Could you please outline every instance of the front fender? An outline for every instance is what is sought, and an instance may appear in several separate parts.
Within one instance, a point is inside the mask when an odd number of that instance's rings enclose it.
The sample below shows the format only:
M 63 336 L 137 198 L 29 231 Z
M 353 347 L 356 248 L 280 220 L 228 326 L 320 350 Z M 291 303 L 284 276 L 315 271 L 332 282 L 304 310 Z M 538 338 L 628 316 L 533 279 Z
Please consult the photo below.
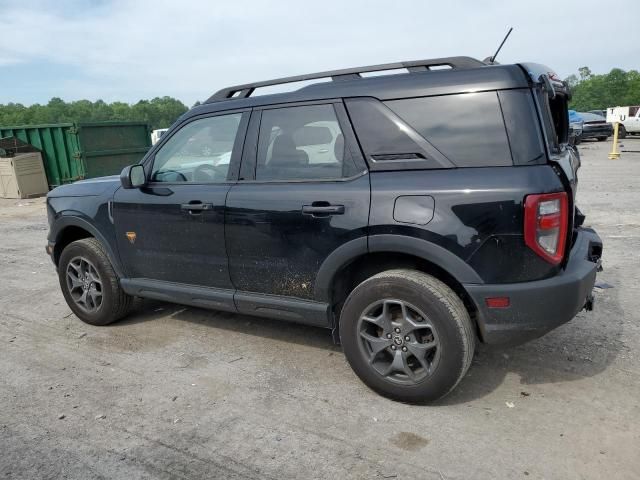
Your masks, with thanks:
M 123 270 L 118 257 L 111 244 L 101 232 L 91 223 L 87 219 L 83 218 L 81 212 L 67 211 L 55 219 L 51 226 L 48 238 L 50 243 L 58 243 L 63 237 L 65 229 L 69 227 L 77 227 L 86 231 L 92 236 L 98 240 L 104 248 L 113 267 L 119 278 L 124 278 Z M 57 258 L 54 258 L 54 262 L 57 264 Z

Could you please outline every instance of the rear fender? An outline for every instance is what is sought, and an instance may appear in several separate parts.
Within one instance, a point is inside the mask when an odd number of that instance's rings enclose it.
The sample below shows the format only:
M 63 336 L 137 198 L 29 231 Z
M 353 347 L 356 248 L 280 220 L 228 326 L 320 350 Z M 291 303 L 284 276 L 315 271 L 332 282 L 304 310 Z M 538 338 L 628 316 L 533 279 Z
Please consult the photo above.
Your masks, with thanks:
M 399 235 L 387 234 L 380 234 L 356 239 L 346 243 L 330 254 L 320 267 L 316 281 L 314 296 L 317 301 L 330 302 L 331 288 L 336 273 L 344 267 L 359 257 L 368 253 L 397 253 L 409 255 L 423 259 L 437 266 L 449 274 L 460 284 L 480 284 L 484 283 L 478 274 L 466 263 L 459 257 L 442 247 L 427 241 L 417 238 Z

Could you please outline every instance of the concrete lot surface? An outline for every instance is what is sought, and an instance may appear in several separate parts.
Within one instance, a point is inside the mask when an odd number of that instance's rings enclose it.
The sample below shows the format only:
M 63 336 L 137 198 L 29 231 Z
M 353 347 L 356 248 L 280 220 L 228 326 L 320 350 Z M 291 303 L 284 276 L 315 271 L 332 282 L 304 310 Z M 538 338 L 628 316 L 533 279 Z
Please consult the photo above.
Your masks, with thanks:
M 572 322 L 529 344 L 511 348 L 480 347 L 469 373 L 453 393 L 435 406 L 410 406 L 386 400 L 366 388 L 352 373 L 339 347 L 334 346 L 327 331 L 261 319 L 146 301 L 140 312 L 110 327 L 91 327 L 80 322 L 65 305 L 53 267 L 44 251 L 47 226 L 43 199 L 0 201 L 0 478 L 255 479 L 349 479 L 372 478 L 425 479 L 640 479 L 640 295 L 638 289 L 640 277 L 640 153 L 624 153 L 618 162 L 606 159 L 611 143 L 586 142 L 580 146 L 583 162 L 580 178 L 579 206 L 604 240 L 604 270 L 597 279 L 614 287 L 597 290 L 595 312 L 579 314 Z M 626 149 L 640 150 L 640 136 L 622 141 Z

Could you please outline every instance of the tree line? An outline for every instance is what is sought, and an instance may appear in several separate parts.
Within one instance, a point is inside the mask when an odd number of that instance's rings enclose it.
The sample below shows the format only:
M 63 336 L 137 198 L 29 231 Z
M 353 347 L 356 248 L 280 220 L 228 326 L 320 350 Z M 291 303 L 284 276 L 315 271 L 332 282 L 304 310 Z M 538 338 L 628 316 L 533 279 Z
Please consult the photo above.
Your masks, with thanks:
M 0 104 L 0 126 L 11 126 L 77 122 L 118 121 L 143 121 L 150 124 L 153 129 L 169 127 L 177 118 L 188 110 L 187 106 L 180 101 L 168 96 L 163 96 L 130 104 L 123 102 L 107 103 L 101 100 L 93 102 L 86 100 L 67 102 L 54 96 L 46 105 L 36 104 L 26 106 L 19 103 Z M 577 75 L 573 74 L 565 79 L 572 89 L 573 97 L 569 107 L 579 112 L 616 106 L 640 105 L 640 73 L 635 70 L 625 71 L 616 67 L 606 74 L 594 75 L 588 67 L 581 67 Z
M 578 70 L 578 75 L 573 74 L 565 79 L 571 88 L 573 95 L 569 108 L 579 111 L 585 111 L 597 109 L 605 109 L 609 107 L 621 106 L 640 105 L 640 72 L 633 70 L 627 71 L 617 68 L 612 69 L 608 74 L 594 75 L 588 67 L 583 67 Z
M 15 126 L 79 122 L 120 121 L 142 121 L 150 124 L 153 129 L 169 127 L 178 117 L 187 111 L 188 107 L 178 100 L 170 97 L 155 97 L 151 100 L 141 100 L 133 105 L 123 102 L 107 103 L 101 100 L 94 101 L 82 100 L 66 102 L 56 97 L 52 98 L 46 105 L 36 104 L 26 106 L 19 103 L 0 104 L 0 126 Z

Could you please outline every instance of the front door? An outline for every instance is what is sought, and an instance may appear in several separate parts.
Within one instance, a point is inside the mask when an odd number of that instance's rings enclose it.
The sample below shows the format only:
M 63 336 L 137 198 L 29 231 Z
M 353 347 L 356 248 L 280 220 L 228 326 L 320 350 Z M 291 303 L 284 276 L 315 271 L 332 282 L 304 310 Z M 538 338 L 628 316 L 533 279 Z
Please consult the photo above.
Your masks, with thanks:
M 318 272 L 323 261 L 337 248 L 351 240 L 366 238 L 369 211 L 370 185 L 366 169 L 340 102 L 269 108 L 254 110 L 243 156 L 240 181 L 231 187 L 227 200 L 226 236 L 232 282 L 237 289 L 236 304 L 239 310 L 250 312 L 251 308 L 243 308 L 242 299 L 252 297 L 240 293 L 274 294 L 306 300 L 325 301 L 314 294 Z
M 113 212 L 119 254 L 129 279 L 151 280 L 173 284 L 184 284 L 227 289 L 231 289 L 224 233 L 224 212 L 226 195 L 231 187 L 234 168 L 239 162 L 249 112 L 235 112 L 222 115 L 199 117 L 189 120 L 166 139 L 145 166 L 149 180 L 147 186 L 139 189 L 119 189 L 115 194 Z

